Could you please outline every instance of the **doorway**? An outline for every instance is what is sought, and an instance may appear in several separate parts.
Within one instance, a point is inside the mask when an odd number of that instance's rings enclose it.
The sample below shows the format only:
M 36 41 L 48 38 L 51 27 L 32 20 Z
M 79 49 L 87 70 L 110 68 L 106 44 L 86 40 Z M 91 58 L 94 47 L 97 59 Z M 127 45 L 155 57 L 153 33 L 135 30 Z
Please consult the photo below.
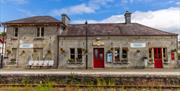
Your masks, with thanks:
M 162 57 L 162 48 L 154 48 L 154 67 L 157 68 L 163 68 Z
M 93 62 L 94 68 L 104 68 L 104 48 L 94 48 L 93 53 L 93 59 L 94 61 Z

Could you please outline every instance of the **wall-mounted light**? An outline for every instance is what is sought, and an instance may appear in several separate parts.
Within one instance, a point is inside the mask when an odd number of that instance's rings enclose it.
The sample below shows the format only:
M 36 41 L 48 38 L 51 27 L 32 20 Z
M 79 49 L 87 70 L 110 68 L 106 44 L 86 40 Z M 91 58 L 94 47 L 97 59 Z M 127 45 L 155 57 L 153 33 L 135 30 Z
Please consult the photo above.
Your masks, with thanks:
M 135 52 L 140 53 L 140 50 L 138 50 Z

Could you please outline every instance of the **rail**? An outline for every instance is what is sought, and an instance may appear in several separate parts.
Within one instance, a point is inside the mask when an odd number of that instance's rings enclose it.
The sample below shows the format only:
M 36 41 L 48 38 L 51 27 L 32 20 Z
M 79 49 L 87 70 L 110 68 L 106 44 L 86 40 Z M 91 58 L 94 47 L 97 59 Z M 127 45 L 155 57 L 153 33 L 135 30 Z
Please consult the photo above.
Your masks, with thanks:
M 97 88 L 101 87 L 99 88 L 157 88 L 170 89 L 168 88 L 172 89 L 170 88 L 175 89 L 180 89 L 180 85 L 176 85 L 162 86 L 158 85 L 160 86 L 154 85 L 151 86 L 147 85 L 53 85 L 53 87 L 57 87 L 61 88 L 69 86 L 70 87 L 75 87 L 86 88 L 90 87 Z M 40 84 L 27 84 L 29 85 L 23 84 L 0 84 L 0 88 L 3 87 L 35 87 L 39 85 Z M 49 86 L 47 85 L 42 85 L 45 86 Z

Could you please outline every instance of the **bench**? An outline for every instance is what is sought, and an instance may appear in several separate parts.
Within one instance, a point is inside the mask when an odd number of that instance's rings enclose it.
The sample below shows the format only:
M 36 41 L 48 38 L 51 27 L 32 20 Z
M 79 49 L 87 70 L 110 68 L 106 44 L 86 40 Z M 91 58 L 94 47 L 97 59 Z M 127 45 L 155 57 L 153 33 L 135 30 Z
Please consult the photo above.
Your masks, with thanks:
M 27 66 L 31 68 L 32 67 L 41 67 L 39 68 L 44 67 L 53 67 L 54 63 L 54 60 L 29 60 Z

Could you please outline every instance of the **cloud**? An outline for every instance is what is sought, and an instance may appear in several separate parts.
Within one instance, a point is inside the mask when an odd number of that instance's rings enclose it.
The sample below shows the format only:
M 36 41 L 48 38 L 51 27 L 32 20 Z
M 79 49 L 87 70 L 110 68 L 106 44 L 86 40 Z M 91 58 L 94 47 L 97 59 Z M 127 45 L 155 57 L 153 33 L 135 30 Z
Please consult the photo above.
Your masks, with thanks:
M 84 4 L 79 4 L 81 5 L 78 5 L 66 8 L 60 9 L 56 10 L 58 9 L 52 11 L 51 13 L 56 16 L 63 13 L 72 14 L 80 14 L 87 13 L 91 13 L 95 12 L 94 9 L 91 8 Z
M 171 32 L 177 33 L 180 34 L 180 12 L 179 7 L 169 7 L 171 8 L 164 9 L 153 11 L 141 12 L 143 11 L 136 11 L 132 13 L 132 22 L 134 22 L 149 26 L 155 28 L 166 31 Z M 105 19 L 99 21 L 95 20 L 88 20 L 89 23 L 124 23 L 124 16 L 123 14 L 121 15 L 113 15 Z M 75 20 L 77 21 L 73 21 L 72 23 L 84 23 L 85 20 Z
M 5 4 L 19 4 L 17 5 L 25 4 L 29 1 L 27 0 L 1 0 L 0 3 Z
M 90 0 L 86 3 L 83 3 L 76 5 L 65 8 L 52 10 L 50 13 L 50 14 L 54 16 L 58 16 L 63 13 L 65 13 L 71 15 L 80 14 L 84 14 L 95 13 L 95 12 L 103 7 L 108 7 L 109 5 L 109 3 L 113 3 L 115 1 L 113 0 Z
M 177 4 L 175 5 L 180 6 L 180 1 L 175 3 Z
M 3 27 L 0 27 L 0 32 L 3 32 Z
M 114 2 L 114 0 L 90 0 L 87 5 L 93 9 L 95 10 L 99 9 L 103 7 L 107 7 L 108 6 Z
M 17 9 L 24 17 L 35 16 L 33 13 L 27 10 L 19 8 L 20 9 Z

